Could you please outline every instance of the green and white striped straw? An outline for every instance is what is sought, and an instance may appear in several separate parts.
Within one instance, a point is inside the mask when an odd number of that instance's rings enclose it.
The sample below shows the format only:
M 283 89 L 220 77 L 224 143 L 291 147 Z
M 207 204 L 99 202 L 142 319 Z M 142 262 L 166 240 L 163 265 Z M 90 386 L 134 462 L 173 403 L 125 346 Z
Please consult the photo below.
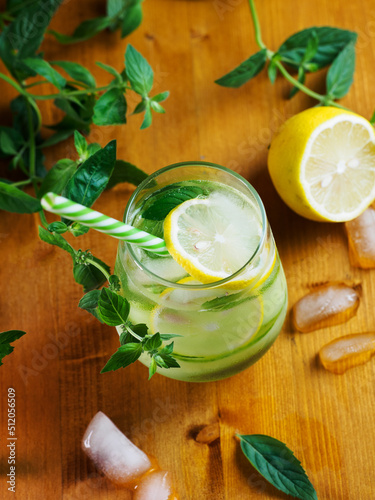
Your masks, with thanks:
M 50 192 L 42 197 L 41 204 L 45 210 L 78 222 L 93 229 L 138 246 L 142 248 L 164 256 L 169 255 L 164 240 L 132 226 L 119 221 L 68 199 L 62 196 Z

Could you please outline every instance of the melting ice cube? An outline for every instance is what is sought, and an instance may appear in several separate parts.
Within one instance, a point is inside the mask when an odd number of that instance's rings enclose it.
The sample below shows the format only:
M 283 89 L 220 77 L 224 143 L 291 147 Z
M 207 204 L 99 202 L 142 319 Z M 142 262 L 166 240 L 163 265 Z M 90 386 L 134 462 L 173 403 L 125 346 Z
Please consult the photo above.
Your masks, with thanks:
M 113 423 L 105 414 L 99 411 L 94 417 L 87 428 L 82 440 L 82 447 L 85 452 L 93 461 L 98 469 L 102 471 L 111 481 L 118 484 L 125 485 L 136 480 L 147 471 L 151 468 L 151 463 L 147 455 L 133 444 Z
M 355 315 L 359 305 L 359 292 L 343 283 L 329 283 L 318 287 L 298 301 L 293 307 L 292 318 L 293 324 L 296 330 L 303 332 L 308 332 L 345 322 Z
M 144 478 L 135 489 L 134 500 L 172 500 L 175 498 L 173 493 L 172 486 L 169 473 L 164 471 L 155 471 L 157 472 L 152 472 L 144 477 Z
M 342 374 L 348 369 L 367 362 L 375 353 L 375 332 L 368 333 L 352 334 L 335 339 L 321 348 L 319 355 L 321 362 L 326 369 L 337 374 Z
M 375 209 L 371 207 L 366 210 L 357 218 L 351 221 L 345 223 L 349 245 L 349 255 L 351 264 L 355 267 L 366 268 L 375 268 Z

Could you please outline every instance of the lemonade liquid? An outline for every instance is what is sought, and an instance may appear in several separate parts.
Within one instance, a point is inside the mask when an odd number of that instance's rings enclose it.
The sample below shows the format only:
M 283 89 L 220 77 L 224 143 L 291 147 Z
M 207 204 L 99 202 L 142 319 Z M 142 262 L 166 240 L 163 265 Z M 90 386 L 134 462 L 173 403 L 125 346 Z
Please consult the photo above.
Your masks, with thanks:
M 142 323 L 147 325 L 151 333 L 172 334 L 181 335 L 174 339 L 174 355 L 181 368 L 158 369 L 164 376 L 187 381 L 209 381 L 228 377 L 246 368 L 258 360 L 271 346 L 282 328 L 287 308 L 287 288 L 284 274 L 271 231 L 265 217 L 263 205 L 255 191 L 240 177 L 221 167 L 201 163 L 197 165 L 183 165 L 177 176 L 170 175 L 171 166 L 164 169 L 160 175 L 155 175 L 135 192 L 125 214 L 126 222 L 163 238 L 163 221 L 148 220 L 144 216 L 155 201 L 161 197 L 167 187 L 199 187 L 203 192 L 202 198 L 221 201 L 225 209 L 219 219 L 219 223 L 225 231 L 228 224 L 236 224 L 230 207 L 245 214 L 249 224 L 244 230 L 249 231 L 252 247 L 241 271 L 213 283 L 203 283 L 191 276 L 171 257 L 162 257 L 120 241 L 115 270 L 121 281 L 123 294 L 130 303 L 129 319 L 133 324 Z M 150 358 L 144 353 L 139 360 L 148 366 Z M 241 253 L 233 241 L 233 252 Z M 163 171 L 169 174 L 163 178 Z

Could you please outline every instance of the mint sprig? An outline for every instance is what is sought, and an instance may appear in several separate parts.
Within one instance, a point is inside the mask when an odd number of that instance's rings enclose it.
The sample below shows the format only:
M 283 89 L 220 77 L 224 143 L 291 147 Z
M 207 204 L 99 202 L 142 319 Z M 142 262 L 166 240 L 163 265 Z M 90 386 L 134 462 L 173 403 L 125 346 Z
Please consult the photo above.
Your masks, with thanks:
M 276 51 L 272 51 L 263 41 L 262 35 L 254 0 L 249 0 L 250 9 L 254 25 L 256 42 L 260 50 L 227 74 L 215 81 L 220 86 L 236 88 L 246 83 L 267 67 L 268 75 L 272 85 L 280 73 L 292 86 L 289 97 L 293 97 L 299 90 L 318 101 L 320 105 L 326 105 L 343 108 L 336 100 L 345 96 L 349 90 L 352 83 L 355 66 L 355 45 L 358 33 L 333 27 L 311 27 L 294 34 L 284 41 Z M 320 70 L 330 65 L 326 80 L 326 94 L 319 94 L 305 85 L 306 74 Z M 288 68 L 292 68 L 297 74 L 297 78 L 293 77 Z
M 161 335 L 160 333 L 150 334 L 146 324 L 133 324 L 128 320 L 130 305 L 127 299 L 120 294 L 120 279 L 115 275 L 110 275 L 106 268 L 97 263 L 100 259 L 96 259 L 88 252 L 81 253 L 77 252 L 81 261 L 81 265 L 89 265 L 95 268 L 109 283 L 109 287 L 90 291 L 83 296 L 79 303 L 79 307 L 89 312 L 102 322 L 110 326 L 116 326 L 122 329 L 120 336 L 120 346 L 110 358 L 100 373 L 124 368 L 138 360 L 144 352 L 150 357 L 149 378 L 157 371 L 157 367 L 166 368 L 176 368 L 180 366 L 173 355 L 173 342 L 166 345 L 163 343 L 181 335 L 167 334 Z
M 302 467 L 300 462 L 286 445 L 280 441 L 267 435 L 236 435 L 240 440 L 241 448 L 244 454 L 251 464 L 265 479 L 282 492 L 302 500 L 317 500 L 317 495 L 315 490 Z
M 147 326 L 143 324 L 134 325 L 127 319 L 130 311 L 130 305 L 126 298 L 114 291 L 107 288 L 103 288 L 99 296 L 95 294 L 80 300 L 80 306 L 91 312 L 94 310 L 101 320 L 108 325 L 122 327 L 122 332 L 120 338 L 120 346 L 117 351 L 113 354 L 100 373 L 116 370 L 120 368 L 124 368 L 138 360 L 143 353 L 147 353 L 150 357 L 149 378 L 153 376 L 158 367 L 165 368 L 177 368 L 180 366 L 173 356 L 173 342 L 165 346 L 163 345 L 163 341 L 180 336 L 171 334 L 163 336 L 159 333 L 149 334 Z M 112 282 L 118 277 L 112 276 Z
M 172 184 L 161 191 L 160 194 L 155 196 L 142 214 L 142 217 L 147 220 L 160 221 L 164 220 L 171 210 L 185 201 L 207 195 L 207 191 L 199 186 L 185 186 L 178 184 Z

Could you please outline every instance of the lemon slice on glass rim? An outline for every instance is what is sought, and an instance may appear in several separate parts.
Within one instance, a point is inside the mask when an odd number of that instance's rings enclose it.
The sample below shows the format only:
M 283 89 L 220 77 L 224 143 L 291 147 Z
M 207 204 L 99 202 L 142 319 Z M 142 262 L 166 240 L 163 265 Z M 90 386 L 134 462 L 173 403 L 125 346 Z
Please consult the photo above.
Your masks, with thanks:
M 222 285 L 230 289 L 239 289 L 264 280 L 270 275 L 275 264 L 276 254 L 274 249 L 265 244 L 262 223 L 256 208 L 242 193 L 233 195 L 229 187 L 228 192 L 223 190 L 211 193 L 208 197 L 188 200 L 179 205 L 168 214 L 164 222 L 164 237 L 168 250 L 176 262 L 180 265 L 194 278 L 202 283 L 207 284 L 226 279 L 245 266 L 251 257 L 255 255 L 254 262 L 229 281 Z

